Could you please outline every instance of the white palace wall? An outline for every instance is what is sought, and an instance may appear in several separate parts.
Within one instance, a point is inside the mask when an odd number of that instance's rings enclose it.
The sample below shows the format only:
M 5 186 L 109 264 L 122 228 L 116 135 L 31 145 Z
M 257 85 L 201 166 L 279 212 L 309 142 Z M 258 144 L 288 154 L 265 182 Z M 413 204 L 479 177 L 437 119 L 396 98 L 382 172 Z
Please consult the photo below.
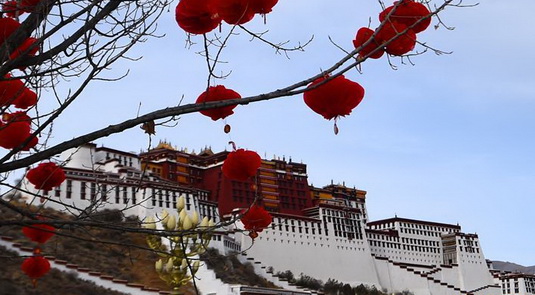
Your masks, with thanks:
M 379 288 L 379 281 L 373 260 L 367 244 L 365 240 L 350 240 L 330 237 L 291 233 L 286 233 L 276 230 L 266 229 L 256 238 L 252 246 L 251 239 L 247 234 L 242 235 L 242 250 L 246 250 L 247 256 L 274 268 L 274 273 L 289 270 L 297 277 L 302 273 L 325 282 L 330 278 L 345 282 L 354 285 L 364 284 L 373 285 Z

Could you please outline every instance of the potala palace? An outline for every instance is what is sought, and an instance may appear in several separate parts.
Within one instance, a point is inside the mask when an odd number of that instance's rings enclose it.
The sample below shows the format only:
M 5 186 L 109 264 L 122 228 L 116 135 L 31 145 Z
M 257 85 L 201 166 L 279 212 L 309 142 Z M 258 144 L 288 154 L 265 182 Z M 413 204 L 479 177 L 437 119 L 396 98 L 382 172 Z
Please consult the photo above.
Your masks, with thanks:
M 50 200 L 43 205 L 63 210 L 64 206 L 52 201 L 56 199 L 79 208 L 112 209 L 124 210 L 125 214 L 143 217 L 158 214 L 164 209 L 174 213 L 178 196 L 186 196 L 186 208 L 218 221 L 226 218 L 237 208 L 247 208 L 257 195 L 261 197 L 261 203 L 273 216 L 273 223 L 252 242 L 248 234 L 230 230 L 215 234 L 210 245 L 223 253 L 246 251 L 239 255 L 244 261 L 252 262 L 259 274 L 264 275 L 272 271 L 291 271 L 296 274 L 302 273 L 325 282 L 330 278 L 352 285 L 365 284 L 392 292 L 408 290 L 417 295 L 445 295 L 468 294 L 490 295 L 507 294 L 535 294 L 535 275 L 504 273 L 492 270 L 492 263 L 485 259 L 477 234 L 463 232 L 460 225 L 395 217 L 389 219 L 369 221 L 366 207 L 366 191 L 332 183 L 320 188 L 309 185 L 306 164 L 294 162 L 290 159 L 264 159 L 256 177 L 244 182 L 227 180 L 220 172 L 228 151 L 214 153 L 208 148 L 196 153 L 174 148 L 169 143 L 160 143 L 156 148 L 139 154 L 88 144 L 61 154 L 67 179 L 60 187 L 46 193 Z M 204 288 L 203 294 L 229 294 L 223 290 L 209 290 L 209 286 Z M 31 192 L 34 187 L 23 183 L 23 188 Z M 40 202 L 26 194 L 27 201 Z

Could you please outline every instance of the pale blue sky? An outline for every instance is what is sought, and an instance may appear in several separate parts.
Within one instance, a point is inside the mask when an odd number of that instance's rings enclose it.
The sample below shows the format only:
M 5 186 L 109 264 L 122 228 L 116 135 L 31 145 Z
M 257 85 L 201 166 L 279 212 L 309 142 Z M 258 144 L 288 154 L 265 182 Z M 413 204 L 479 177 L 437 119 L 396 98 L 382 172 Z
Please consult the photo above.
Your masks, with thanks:
M 413 58 L 415 66 L 401 65 L 399 59 L 392 60 L 399 68 L 392 71 L 385 57 L 362 64 L 363 74 L 353 71 L 345 76 L 360 83 L 366 90 L 365 98 L 353 114 L 339 122 L 340 134 L 334 136 L 332 124 L 306 108 L 301 96 L 237 107 L 234 115 L 227 120 L 233 127 L 230 137 L 222 132 L 224 123 L 196 114 L 184 116 L 175 128 L 159 128 L 152 144 L 163 138 L 178 146 L 196 150 L 208 144 L 216 151 L 226 148 L 228 140 L 234 140 L 239 146 L 258 151 L 263 156 L 285 156 L 308 164 L 309 181 L 316 186 L 328 185 L 331 180 L 368 191 L 368 210 L 372 220 L 395 216 L 448 223 L 459 223 L 465 232 L 478 232 L 486 258 L 511 261 L 526 265 L 535 265 L 534 195 L 535 187 L 535 80 L 533 54 L 535 47 L 535 0 L 498 1 L 485 0 L 474 8 L 451 8 L 442 14 L 443 21 L 456 30 L 431 29 L 419 35 L 420 41 L 453 54 L 438 56 L 431 52 Z M 341 47 L 351 50 L 354 33 L 371 19 L 373 28 L 378 24 L 379 3 L 373 0 L 348 1 L 280 0 L 265 25 L 259 17 L 246 26 L 256 31 L 270 30 L 265 37 L 275 42 L 290 40 L 289 45 L 304 42 L 313 34 L 314 42 L 303 52 L 291 53 L 289 59 L 243 34 L 232 39 L 222 58 L 229 62 L 218 69 L 224 72 L 233 71 L 226 80 L 217 82 L 248 96 L 280 88 L 316 74 L 343 56 L 342 52 L 330 43 L 328 35 Z M 201 37 L 192 38 L 199 43 L 188 50 L 184 47 L 186 35 L 175 25 L 173 11 L 161 18 L 159 32 L 168 34 L 164 39 L 153 39 L 137 47 L 131 55 L 144 57 L 140 62 L 120 62 L 115 67 L 116 73 L 132 70 L 128 77 L 117 83 L 94 83 L 81 100 L 74 104 L 70 113 L 57 122 L 52 143 L 135 116 L 140 102 L 142 113 L 177 103 L 184 94 L 184 103 L 193 103 L 206 84 L 206 68 L 203 58 L 194 53 L 201 50 Z M 148 147 L 148 139 L 137 129 L 97 141 L 109 147 L 137 152 Z

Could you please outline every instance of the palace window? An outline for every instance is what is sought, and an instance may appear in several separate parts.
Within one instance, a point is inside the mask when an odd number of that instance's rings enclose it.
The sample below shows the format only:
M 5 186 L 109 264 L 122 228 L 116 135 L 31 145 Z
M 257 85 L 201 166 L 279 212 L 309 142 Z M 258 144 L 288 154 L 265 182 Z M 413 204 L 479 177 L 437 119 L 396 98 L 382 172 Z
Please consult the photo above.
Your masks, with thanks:
M 123 204 L 128 204 L 128 196 L 127 187 L 125 187 L 127 186 L 123 187 Z
M 102 201 L 106 201 L 107 199 L 107 185 L 105 184 L 104 183 L 101 187 L 101 199 Z
M 80 191 L 80 196 L 82 200 L 85 200 L 86 198 L 86 182 L 81 182 Z
M 72 180 L 67 180 L 66 194 L 66 198 L 68 199 L 71 199 L 72 195 Z
M 137 202 L 136 195 L 137 189 L 134 187 L 132 187 L 132 204 L 136 204 Z
M 119 193 L 120 187 L 118 186 L 116 186 L 114 190 L 115 190 L 115 203 L 118 204 L 119 204 L 120 200 L 120 191 Z
M 96 196 L 96 184 L 92 182 L 90 186 L 90 195 L 91 201 L 94 201 Z

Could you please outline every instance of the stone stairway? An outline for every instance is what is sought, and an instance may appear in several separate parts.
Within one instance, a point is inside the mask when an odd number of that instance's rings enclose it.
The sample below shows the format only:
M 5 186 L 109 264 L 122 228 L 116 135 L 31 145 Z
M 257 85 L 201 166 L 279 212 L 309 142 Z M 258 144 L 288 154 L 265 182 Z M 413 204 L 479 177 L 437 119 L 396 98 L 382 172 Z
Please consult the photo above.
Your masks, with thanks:
M 284 279 L 277 276 L 273 268 L 265 265 L 261 262 L 247 255 L 246 253 L 242 252 L 238 257 L 239 261 L 243 263 L 251 263 L 254 267 L 255 272 L 259 275 L 265 278 L 269 281 L 285 290 L 293 291 L 293 294 L 299 295 L 304 294 L 317 295 L 324 294 L 315 290 L 310 290 L 306 288 L 301 287 L 291 283 Z M 286 271 L 285 269 L 281 271 Z
M 433 266 L 431 271 L 426 272 L 417 270 L 409 264 L 402 263 L 391 260 L 385 257 L 374 257 L 375 259 L 387 261 L 390 264 L 406 270 L 408 272 L 426 279 L 431 282 L 459 293 L 459 294 L 474 295 L 478 292 L 490 288 L 499 288 L 499 285 L 488 285 L 469 291 L 463 290 L 460 288 L 442 281 L 432 276 L 433 275 L 441 271 L 442 271 L 442 267 L 438 266 Z M 423 265 L 419 267 L 429 267 L 424 265 Z
M 470 291 L 469 294 L 476 294 L 476 293 L 486 289 L 492 288 L 496 288 L 500 290 L 501 292 L 501 288 L 499 284 L 495 284 L 493 285 L 489 285 L 478 288 Z
M 402 263 L 391 260 L 385 257 L 374 256 L 375 259 L 387 261 L 388 263 L 401 269 L 403 269 L 410 273 L 423 278 L 434 284 L 438 287 L 446 288 L 457 293 L 452 294 L 462 294 L 473 295 L 473 294 L 459 288 L 455 286 L 442 281 L 430 275 L 439 272 L 434 269 L 429 272 L 425 272 L 417 270 L 409 264 Z M 427 267 L 426 265 L 421 267 Z

